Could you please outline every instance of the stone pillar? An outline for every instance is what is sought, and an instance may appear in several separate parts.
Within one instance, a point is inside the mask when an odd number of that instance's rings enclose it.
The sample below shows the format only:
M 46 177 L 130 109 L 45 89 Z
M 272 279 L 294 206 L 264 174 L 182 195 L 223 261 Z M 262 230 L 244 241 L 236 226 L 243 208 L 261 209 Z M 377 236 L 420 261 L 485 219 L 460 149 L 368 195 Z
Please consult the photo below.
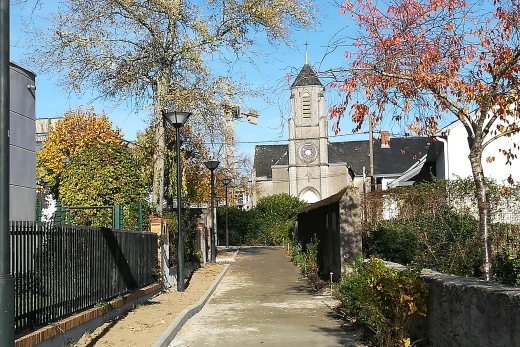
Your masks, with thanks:
M 342 271 L 346 270 L 348 262 L 353 260 L 357 254 L 362 251 L 362 193 L 360 189 L 352 187 L 347 189 L 339 201 L 340 243 L 340 258 Z
M 163 285 L 168 288 L 175 284 L 175 279 L 172 275 L 169 266 L 169 224 L 167 220 L 162 218 L 157 217 L 153 217 L 150 222 L 150 226 L 151 232 L 156 233 L 158 236 L 160 246 L 158 250 L 158 261 L 160 265 L 163 281 Z

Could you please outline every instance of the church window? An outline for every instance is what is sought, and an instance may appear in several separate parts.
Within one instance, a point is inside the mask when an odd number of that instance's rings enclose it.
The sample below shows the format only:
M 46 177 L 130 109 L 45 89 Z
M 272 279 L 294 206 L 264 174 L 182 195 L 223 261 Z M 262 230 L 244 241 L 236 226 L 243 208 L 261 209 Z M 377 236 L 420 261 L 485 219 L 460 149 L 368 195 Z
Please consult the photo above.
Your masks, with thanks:
M 310 118 L 311 116 L 311 108 L 310 97 L 309 93 L 304 93 L 302 99 L 302 104 L 303 118 Z

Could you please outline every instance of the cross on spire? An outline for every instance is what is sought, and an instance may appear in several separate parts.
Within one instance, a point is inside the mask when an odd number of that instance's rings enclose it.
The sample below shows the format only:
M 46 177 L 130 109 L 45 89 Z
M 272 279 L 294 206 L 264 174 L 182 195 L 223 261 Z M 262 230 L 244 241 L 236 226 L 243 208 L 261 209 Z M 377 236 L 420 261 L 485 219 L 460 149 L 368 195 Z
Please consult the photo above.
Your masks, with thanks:
M 308 64 L 308 56 L 307 52 L 308 46 L 309 45 L 307 41 L 303 44 L 306 46 L 305 51 L 305 64 Z

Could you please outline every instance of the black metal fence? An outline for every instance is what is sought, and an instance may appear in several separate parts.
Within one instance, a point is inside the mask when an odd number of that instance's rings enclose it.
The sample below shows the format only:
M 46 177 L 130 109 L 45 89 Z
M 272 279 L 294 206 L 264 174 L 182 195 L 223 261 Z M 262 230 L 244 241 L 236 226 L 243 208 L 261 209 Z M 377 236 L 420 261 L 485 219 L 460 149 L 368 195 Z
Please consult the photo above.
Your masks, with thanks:
M 31 222 L 11 222 L 11 272 L 15 279 L 15 328 L 17 333 L 41 326 L 149 284 L 154 281 L 154 269 L 157 263 L 157 235 L 152 233 L 115 230 L 107 228 L 88 227 Z

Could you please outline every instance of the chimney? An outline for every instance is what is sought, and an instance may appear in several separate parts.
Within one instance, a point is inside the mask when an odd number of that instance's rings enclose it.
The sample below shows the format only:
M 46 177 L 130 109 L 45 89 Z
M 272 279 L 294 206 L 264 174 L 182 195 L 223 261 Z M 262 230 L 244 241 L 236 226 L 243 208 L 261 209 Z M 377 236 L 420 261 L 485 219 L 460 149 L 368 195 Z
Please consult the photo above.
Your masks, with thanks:
M 381 148 L 390 148 L 390 136 L 389 131 L 380 131 L 381 143 Z

